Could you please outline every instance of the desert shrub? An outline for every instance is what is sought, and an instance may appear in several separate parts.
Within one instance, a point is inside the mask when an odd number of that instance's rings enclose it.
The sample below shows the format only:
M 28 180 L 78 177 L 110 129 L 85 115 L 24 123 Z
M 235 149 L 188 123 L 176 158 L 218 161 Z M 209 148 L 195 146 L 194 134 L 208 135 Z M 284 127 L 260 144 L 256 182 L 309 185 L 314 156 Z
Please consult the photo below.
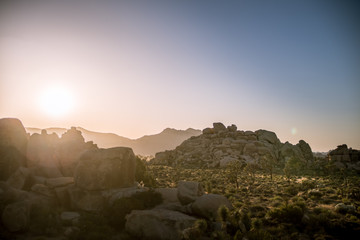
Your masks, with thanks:
M 198 229 L 200 233 L 205 233 L 208 227 L 208 225 L 205 219 L 200 219 L 196 220 L 194 224 L 194 228 Z
M 156 185 L 156 181 L 152 175 L 148 172 L 146 167 L 145 160 L 141 160 L 137 155 L 136 160 L 136 165 L 135 178 L 137 182 L 141 182 L 146 186 L 151 187 L 155 187 Z
M 240 220 L 244 225 L 247 231 L 249 231 L 251 228 L 251 220 L 249 216 L 249 213 L 246 211 L 242 211 L 241 214 Z
M 151 190 L 144 192 L 139 192 L 131 196 L 132 197 L 121 198 L 115 201 L 112 206 L 108 207 L 106 211 L 107 218 L 110 225 L 116 229 L 122 229 L 125 225 L 126 220 L 125 217 L 128 214 L 133 210 L 142 210 L 152 208 L 157 205 L 162 203 L 162 199 L 161 194 Z
M 287 195 L 288 194 L 292 196 L 295 196 L 299 191 L 300 190 L 298 186 L 294 184 L 293 184 L 289 186 L 284 189 L 284 191 Z
M 256 229 L 251 231 L 246 234 L 246 239 L 251 240 L 269 240 L 273 239 L 270 233 L 265 230 L 261 229 Z
M 310 189 L 314 189 L 316 186 L 316 182 L 311 180 L 304 180 L 303 182 L 302 180 L 301 186 L 302 187 L 300 187 L 302 191 L 306 191 Z
M 267 214 L 268 218 L 280 223 L 282 222 L 285 223 L 291 223 L 296 224 L 300 223 L 303 216 L 303 210 L 298 206 L 294 204 L 290 204 L 288 205 L 284 205 L 278 208 L 271 209 Z

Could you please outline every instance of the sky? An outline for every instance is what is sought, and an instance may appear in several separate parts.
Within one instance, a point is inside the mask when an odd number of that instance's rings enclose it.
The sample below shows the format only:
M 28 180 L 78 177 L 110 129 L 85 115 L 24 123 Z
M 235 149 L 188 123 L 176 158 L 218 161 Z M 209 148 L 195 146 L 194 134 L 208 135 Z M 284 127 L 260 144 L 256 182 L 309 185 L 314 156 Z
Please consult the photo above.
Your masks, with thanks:
M 360 6 L 354 1 L 311 0 L 237 1 L 88 1 L 2 0 L 0 4 L 0 117 L 15 117 L 20 119 L 26 127 L 61 127 L 80 126 L 93 131 L 110 132 L 132 138 L 157 133 L 168 127 L 179 129 L 211 127 L 213 122 L 223 122 L 226 126 L 235 123 L 240 130 L 266 129 L 275 132 L 282 142 L 288 141 L 295 144 L 301 139 L 309 143 L 313 151 L 327 151 L 345 143 L 350 147 L 360 150 Z

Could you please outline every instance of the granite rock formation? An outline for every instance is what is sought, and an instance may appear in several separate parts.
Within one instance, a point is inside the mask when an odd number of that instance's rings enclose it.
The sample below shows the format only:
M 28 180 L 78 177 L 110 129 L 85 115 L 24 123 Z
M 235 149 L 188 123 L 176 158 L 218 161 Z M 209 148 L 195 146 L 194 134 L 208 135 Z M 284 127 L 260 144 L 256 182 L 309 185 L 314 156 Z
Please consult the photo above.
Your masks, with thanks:
M 173 166 L 210 167 L 224 167 L 229 163 L 235 161 L 240 161 L 246 163 L 259 163 L 263 158 L 277 162 L 285 162 L 292 158 L 296 158 L 305 163 L 313 162 L 312 152 L 310 147 L 305 141 L 301 140 L 297 145 L 293 145 L 287 142 L 282 144 L 274 132 L 263 130 L 259 130 L 254 132 L 250 131 L 239 131 L 235 125 L 226 127 L 221 123 L 214 123 L 212 128 L 206 128 L 201 135 L 192 137 L 185 141 L 174 150 L 157 153 L 154 159 L 152 160 L 154 164 L 161 164 Z

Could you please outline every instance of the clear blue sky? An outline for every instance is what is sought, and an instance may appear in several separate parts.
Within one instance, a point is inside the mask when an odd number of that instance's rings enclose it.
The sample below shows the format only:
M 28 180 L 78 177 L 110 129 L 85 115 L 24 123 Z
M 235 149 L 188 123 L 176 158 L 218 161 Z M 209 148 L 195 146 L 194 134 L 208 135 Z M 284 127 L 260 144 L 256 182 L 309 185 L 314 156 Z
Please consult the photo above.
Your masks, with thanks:
M 360 148 L 360 8 L 356 1 L 194 1 L 114 1 L 98 1 L 94 4 L 87 1 L 33 1 L 2 1 L 0 5 L 0 117 L 19 117 L 25 126 L 44 127 L 57 126 L 61 127 L 80 126 L 97 131 L 112 132 L 133 138 L 158 132 L 167 127 L 185 129 L 190 127 L 203 129 L 218 120 L 228 124 L 235 123 L 239 129 L 248 130 L 266 129 L 276 132 L 281 141 L 296 143 L 301 139 L 309 142 L 313 150 L 326 151 L 344 143 L 354 148 Z M 52 101 L 43 96 L 49 89 L 61 88 L 66 93 L 63 97 L 69 97 L 69 111 L 53 116 L 43 103 Z

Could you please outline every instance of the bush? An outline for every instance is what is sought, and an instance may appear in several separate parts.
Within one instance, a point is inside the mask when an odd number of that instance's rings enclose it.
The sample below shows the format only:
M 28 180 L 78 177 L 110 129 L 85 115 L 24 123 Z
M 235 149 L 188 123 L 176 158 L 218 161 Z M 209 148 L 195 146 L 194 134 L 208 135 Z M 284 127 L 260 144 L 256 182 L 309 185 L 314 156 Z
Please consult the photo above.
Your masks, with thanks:
M 285 205 L 278 208 L 275 208 L 271 210 L 267 213 L 267 216 L 271 219 L 275 220 L 276 222 L 283 223 L 291 223 L 296 224 L 300 223 L 303 216 L 303 210 L 298 206 L 294 204 L 289 204 L 291 205 Z
M 141 160 L 137 155 L 136 160 L 136 168 L 135 177 L 136 181 L 140 183 L 141 181 L 145 186 L 152 187 L 156 187 L 156 180 L 152 177 L 154 176 L 150 175 L 146 168 L 146 164 L 145 164 L 144 160 Z

